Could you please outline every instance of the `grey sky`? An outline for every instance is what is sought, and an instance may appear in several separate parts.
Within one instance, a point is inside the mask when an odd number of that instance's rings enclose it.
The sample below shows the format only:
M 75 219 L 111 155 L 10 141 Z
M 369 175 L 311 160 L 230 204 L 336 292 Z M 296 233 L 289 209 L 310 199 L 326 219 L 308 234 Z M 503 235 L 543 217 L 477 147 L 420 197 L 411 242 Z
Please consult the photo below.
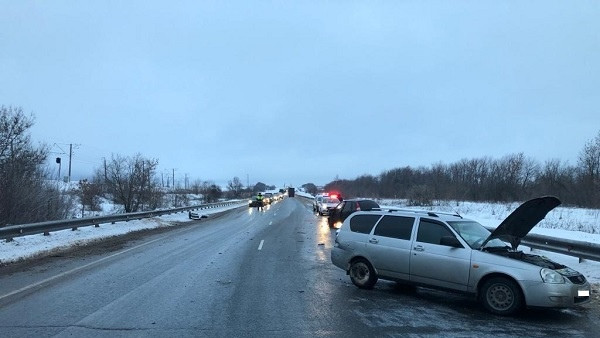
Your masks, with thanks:
M 128 156 L 138 153 L 160 161 L 160 173 L 175 170 L 177 178 L 212 180 L 223 185 L 235 176 L 274 185 L 330 182 L 336 175 L 350 179 L 363 174 L 374 174 L 400 166 L 417 166 L 485 156 L 499 158 L 519 151 L 541 162 L 555 157 L 575 165 L 580 149 L 600 131 L 600 1 L 191 1 L 0 1 L 0 105 L 20 106 L 37 117 L 32 133 L 33 139 L 67 151 L 69 143 L 78 144 L 72 164 L 75 175 L 87 176 L 111 153 Z

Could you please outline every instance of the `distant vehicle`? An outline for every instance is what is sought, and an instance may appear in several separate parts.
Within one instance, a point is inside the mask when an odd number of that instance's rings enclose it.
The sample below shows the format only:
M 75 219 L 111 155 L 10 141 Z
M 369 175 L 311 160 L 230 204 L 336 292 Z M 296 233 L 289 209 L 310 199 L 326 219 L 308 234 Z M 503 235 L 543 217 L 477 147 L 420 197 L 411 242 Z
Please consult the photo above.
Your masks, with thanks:
M 313 202 L 313 212 L 317 212 L 318 208 L 318 204 L 322 201 L 323 197 L 324 197 L 323 194 L 318 194 L 314 197 Z
M 331 256 L 334 265 L 345 270 L 356 287 L 368 289 L 374 286 L 378 278 L 416 285 L 456 291 L 474 295 L 488 311 L 500 315 L 511 315 L 524 306 L 561 308 L 574 306 L 590 302 L 590 284 L 582 274 L 568 267 L 541 256 L 526 253 L 517 250 L 522 238 L 551 210 L 561 203 L 557 198 L 548 196 L 531 200 L 521 205 L 492 232 L 475 221 L 464 218 L 457 214 L 415 210 L 377 210 L 356 212 L 347 218 L 337 233 Z
M 289 189 L 288 187 L 288 197 L 295 197 L 295 188 L 290 187 Z
M 264 203 L 267 204 L 272 204 L 270 203 L 274 202 L 274 197 L 273 193 L 268 192 L 264 192 L 266 193 L 263 193 Z
M 257 199 L 257 196 L 252 196 L 250 200 L 249 201 L 249 207 L 262 207 L 264 204 L 264 202 Z
M 341 202 L 334 208 L 330 210 L 328 220 L 329 227 L 334 227 L 337 222 L 342 222 L 351 214 L 357 211 L 366 210 L 366 211 L 374 209 L 380 208 L 379 204 L 372 200 L 368 199 L 349 199 Z
M 336 197 L 330 197 L 324 196 L 317 204 L 317 211 L 319 215 L 329 215 L 331 209 L 335 208 L 340 202 Z
M 333 198 L 338 200 L 338 203 L 342 201 L 341 196 L 337 193 L 333 193 L 323 192 L 316 195 L 315 196 L 313 200 L 313 211 L 316 212 L 319 210 L 318 206 L 319 204 L 323 199 L 328 197 Z M 334 206 L 331 207 L 335 207 L 335 204 Z
M 189 211 L 188 214 L 189 219 L 196 219 L 207 218 L 208 216 L 201 214 L 197 211 Z

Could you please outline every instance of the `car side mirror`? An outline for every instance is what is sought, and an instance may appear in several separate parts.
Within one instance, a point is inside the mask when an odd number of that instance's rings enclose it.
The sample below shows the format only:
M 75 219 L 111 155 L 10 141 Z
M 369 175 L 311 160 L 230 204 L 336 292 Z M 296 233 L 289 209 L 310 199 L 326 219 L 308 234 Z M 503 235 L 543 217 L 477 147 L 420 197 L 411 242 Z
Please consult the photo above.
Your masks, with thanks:
M 448 246 L 456 248 L 463 248 L 463 245 L 459 242 L 457 238 L 453 236 L 443 236 L 440 240 L 440 244 L 446 246 Z

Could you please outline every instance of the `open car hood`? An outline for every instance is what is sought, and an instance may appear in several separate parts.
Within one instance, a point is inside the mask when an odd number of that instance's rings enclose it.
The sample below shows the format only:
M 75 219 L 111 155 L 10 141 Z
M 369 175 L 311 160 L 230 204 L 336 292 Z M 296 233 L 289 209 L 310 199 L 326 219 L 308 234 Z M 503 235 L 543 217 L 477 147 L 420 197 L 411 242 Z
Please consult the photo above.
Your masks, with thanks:
M 561 204 L 560 200 L 553 196 L 546 196 L 533 199 L 523 203 L 508 216 L 490 235 L 482 244 L 481 248 L 492 239 L 497 238 L 511 244 L 513 250 L 516 250 L 523 237 L 554 208 Z

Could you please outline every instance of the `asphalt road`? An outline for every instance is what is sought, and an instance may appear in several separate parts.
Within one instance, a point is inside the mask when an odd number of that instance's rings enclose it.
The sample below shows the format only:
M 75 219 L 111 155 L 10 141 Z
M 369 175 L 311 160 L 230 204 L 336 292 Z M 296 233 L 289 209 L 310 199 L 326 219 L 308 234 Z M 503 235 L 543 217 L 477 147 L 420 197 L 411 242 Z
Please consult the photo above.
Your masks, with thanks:
M 361 290 L 353 286 L 344 272 L 331 264 L 329 254 L 335 233 L 328 228 L 325 218 L 313 214 L 309 201 L 297 197 L 283 200 L 258 213 L 257 209 L 240 208 L 212 218 L 187 223 L 171 230 L 138 234 L 34 262 L 0 268 L 0 334 L 4 337 L 322 337 L 375 337 L 434 336 L 457 337 L 491 336 L 502 337 L 596 337 L 600 329 L 600 313 L 597 300 L 583 307 L 564 310 L 527 310 L 514 317 L 498 317 L 485 312 L 474 300 L 466 296 L 420 288 L 402 288 L 391 282 L 379 281 L 374 290 Z

